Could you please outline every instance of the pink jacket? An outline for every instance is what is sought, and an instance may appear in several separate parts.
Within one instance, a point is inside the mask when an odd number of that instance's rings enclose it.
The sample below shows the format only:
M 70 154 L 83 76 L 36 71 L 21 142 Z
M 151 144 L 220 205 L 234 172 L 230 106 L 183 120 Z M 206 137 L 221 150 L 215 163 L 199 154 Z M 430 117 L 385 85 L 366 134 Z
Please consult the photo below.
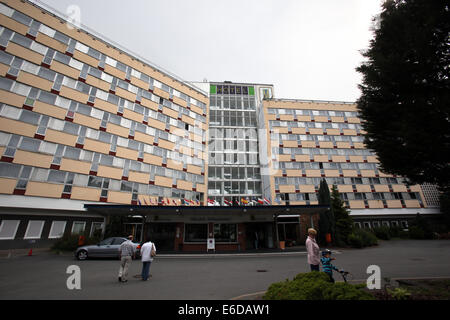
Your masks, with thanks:
M 319 254 L 320 256 L 320 251 L 319 247 L 316 242 L 315 239 L 308 236 L 307 240 L 306 241 L 306 247 L 308 255 L 307 257 L 308 264 L 317 265 L 321 264 L 320 263 L 320 259 Z

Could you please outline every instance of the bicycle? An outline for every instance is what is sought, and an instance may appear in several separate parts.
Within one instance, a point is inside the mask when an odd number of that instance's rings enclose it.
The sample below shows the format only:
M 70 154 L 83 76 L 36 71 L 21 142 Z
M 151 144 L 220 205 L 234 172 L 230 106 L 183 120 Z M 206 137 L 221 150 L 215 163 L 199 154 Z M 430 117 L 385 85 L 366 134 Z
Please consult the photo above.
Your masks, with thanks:
M 349 272 L 344 270 L 340 270 L 339 272 L 341 275 L 345 283 L 347 283 L 347 280 L 351 281 L 352 279 L 353 281 L 353 275 Z

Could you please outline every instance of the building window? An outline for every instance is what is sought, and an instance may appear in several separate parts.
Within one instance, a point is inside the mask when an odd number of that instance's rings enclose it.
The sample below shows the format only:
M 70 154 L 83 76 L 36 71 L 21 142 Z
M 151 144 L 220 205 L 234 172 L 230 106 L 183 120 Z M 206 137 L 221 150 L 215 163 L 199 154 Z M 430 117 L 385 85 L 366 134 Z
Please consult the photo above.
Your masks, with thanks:
M 371 225 L 370 222 L 364 222 L 364 229 L 371 229 Z
M 53 221 L 51 227 L 49 235 L 49 239 L 61 238 L 64 234 L 65 229 L 66 225 L 66 221 Z
M 40 221 L 31 220 L 28 224 L 27 229 L 25 234 L 24 239 L 40 239 L 44 225 L 45 221 Z
M 2 220 L 2 222 L 0 226 L 0 240 L 13 240 L 15 237 L 18 227 L 20 223 L 20 220 Z
M 401 221 L 401 225 L 403 229 L 408 229 L 408 222 L 406 221 Z
M 354 222 L 354 227 L 357 229 L 361 229 L 361 223 L 359 222 Z
M 103 223 L 101 222 L 93 222 L 92 225 L 91 229 L 91 233 L 90 235 L 91 237 L 97 235 L 99 233 L 101 234 L 103 231 Z
M 187 242 L 206 242 L 208 233 L 208 225 L 206 224 L 185 224 L 184 241 Z
M 214 237 L 216 242 L 236 242 L 237 240 L 237 224 L 214 224 Z
M 84 232 L 85 228 L 86 222 L 84 222 L 74 221 L 73 224 L 71 233 L 74 234 L 82 234 Z

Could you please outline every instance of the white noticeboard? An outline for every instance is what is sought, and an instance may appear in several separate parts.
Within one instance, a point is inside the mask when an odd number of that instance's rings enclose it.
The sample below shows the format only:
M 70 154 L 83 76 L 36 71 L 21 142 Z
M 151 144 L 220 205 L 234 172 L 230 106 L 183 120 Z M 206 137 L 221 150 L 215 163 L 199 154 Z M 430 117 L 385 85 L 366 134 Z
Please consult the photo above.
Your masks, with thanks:
M 215 252 L 215 239 L 213 238 L 208 238 L 207 241 L 207 251 L 210 250 L 214 250 Z

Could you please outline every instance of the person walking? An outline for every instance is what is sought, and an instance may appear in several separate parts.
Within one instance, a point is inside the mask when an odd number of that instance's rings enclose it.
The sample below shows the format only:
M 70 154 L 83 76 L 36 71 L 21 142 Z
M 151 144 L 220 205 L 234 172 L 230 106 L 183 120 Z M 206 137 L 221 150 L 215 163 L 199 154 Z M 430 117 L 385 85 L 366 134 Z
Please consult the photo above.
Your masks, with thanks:
M 312 228 L 311 228 L 309 229 L 308 230 L 308 237 L 305 244 L 306 245 L 307 253 L 308 253 L 307 258 L 308 264 L 310 265 L 311 271 L 321 271 L 319 270 L 320 260 L 320 256 L 319 258 L 320 250 L 318 245 L 316 242 L 315 238 L 317 234 L 316 230 Z
M 156 246 L 148 239 L 146 239 L 146 242 L 141 246 L 140 253 L 141 251 L 142 271 L 141 276 L 143 281 L 147 281 L 149 277 L 150 266 L 153 259 L 154 255 L 156 255 Z
M 122 243 L 119 248 L 119 252 L 121 261 L 118 278 L 119 282 L 127 282 L 128 272 L 133 256 L 134 258 L 135 251 L 135 247 L 132 241 L 134 236 L 130 235 L 127 240 Z

